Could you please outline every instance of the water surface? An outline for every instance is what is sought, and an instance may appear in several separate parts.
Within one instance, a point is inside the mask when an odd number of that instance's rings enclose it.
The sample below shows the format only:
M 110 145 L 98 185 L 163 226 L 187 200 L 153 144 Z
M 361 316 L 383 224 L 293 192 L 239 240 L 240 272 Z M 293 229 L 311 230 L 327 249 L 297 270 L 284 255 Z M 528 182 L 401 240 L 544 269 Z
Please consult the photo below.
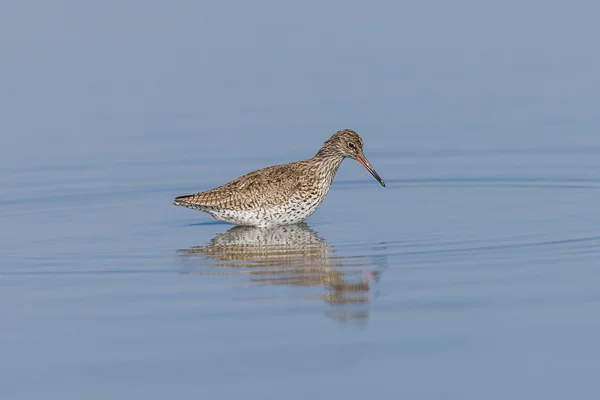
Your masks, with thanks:
M 0 393 L 3 399 L 208 398 L 402 397 L 423 399 L 598 398 L 599 359 L 600 215 L 597 204 L 600 191 L 600 95 L 597 6 L 578 7 L 540 2 L 491 5 L 437 2 L 432 5 L 340 3 L 289 5 L 265 1 L 256 3 L 109 3 L 18 4 L 1 13 L 3 65 L 0 223 Z M 365 138 L 365 154 L 388 185 L 383 189 L 356 161 L 343 162 L 326 201 L 304 225 L 268 229 L 238 228 L 214 221 L 208 215 L 171 205 L 173 197 L 214 187 L 253 169 L 312 156 L 332 133 L 341 128 L 355 129 Z

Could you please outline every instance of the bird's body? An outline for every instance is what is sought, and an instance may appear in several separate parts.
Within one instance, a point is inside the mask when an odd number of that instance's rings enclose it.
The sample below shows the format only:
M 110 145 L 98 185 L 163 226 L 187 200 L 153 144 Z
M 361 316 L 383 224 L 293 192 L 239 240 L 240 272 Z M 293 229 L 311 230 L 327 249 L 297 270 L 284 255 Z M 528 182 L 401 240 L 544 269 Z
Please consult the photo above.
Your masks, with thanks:
M 337 170 L 345 157 L 355 158 L 369 170 L 384 187 L 385 185 L 370 165 L 362 153 L 363 142 L 356 132 L 349 130 L 343 130 L 337 132 L 324 144 L 316 155 L 309 159 L 267 167 L 251 172 L 217 188 L 194 194 L 175 198 L 174 204 L 206 212 L 218 220 L 240 225 L 264 227 L 299 223 L 311 215 L 323 201 L 330 187 Z
M 272 166 L 251 172 L 224 185 L 214 189 L 181 198 L 175 199 L 175 204 L 206 212 L 216 219 L 239 225 L 258 226 L 267 226 L 293 224 L 301 222 L 313 213 L 325 198 L 341 159 L 334 170 L 326 168 L 323 164 L 311 163 L 308 159 L 291 163 Z

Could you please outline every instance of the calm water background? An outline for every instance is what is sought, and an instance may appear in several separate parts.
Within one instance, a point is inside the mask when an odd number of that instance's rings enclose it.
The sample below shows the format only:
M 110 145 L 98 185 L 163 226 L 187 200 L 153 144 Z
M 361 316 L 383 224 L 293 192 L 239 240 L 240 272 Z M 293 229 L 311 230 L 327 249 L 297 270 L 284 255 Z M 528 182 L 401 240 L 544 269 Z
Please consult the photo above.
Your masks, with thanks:
M 470 1 L 405 3 L 392 2 L 160 1 L 55 2 L 4 2 L 0 7 L 1 92 L 0 97 L 0 395 L 1 399 L 212 398 L 303 399 L 309 397 L 443 399 L 596 399 L 600 394 L 600 267 L 600 76 L 600 7 L 597 2 L 508 1 L 493 5 Z M 389 186 L 382 189 L 358 163 L 345 161 L 325 202 L 304 226 L 270 232 L 231 229 L 204 214 L 170 205 L 174 196 L 208 189 L 258 167 L 312 156 L 325 139 L 340 128 L 355 128 L 366 141 L 366 155 Z

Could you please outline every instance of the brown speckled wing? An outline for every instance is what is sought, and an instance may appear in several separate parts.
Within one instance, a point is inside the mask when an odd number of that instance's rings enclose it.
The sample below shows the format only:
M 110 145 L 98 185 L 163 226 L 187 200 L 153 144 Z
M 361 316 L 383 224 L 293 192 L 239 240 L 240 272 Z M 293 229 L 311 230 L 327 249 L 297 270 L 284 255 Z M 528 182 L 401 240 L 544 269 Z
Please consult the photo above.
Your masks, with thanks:
M 175 198 L 175 204 L 184 206 L 191 205 L 241 210 L 247 210 L 266 207 L 270 207 L 282 204 L 289 200 L 301 186 L 301 182 L 307 177 L 298 171 L 304 166 L 302 162 L 289 164 L 275 165 L 251 172 L 217 188 L 194 194 Z

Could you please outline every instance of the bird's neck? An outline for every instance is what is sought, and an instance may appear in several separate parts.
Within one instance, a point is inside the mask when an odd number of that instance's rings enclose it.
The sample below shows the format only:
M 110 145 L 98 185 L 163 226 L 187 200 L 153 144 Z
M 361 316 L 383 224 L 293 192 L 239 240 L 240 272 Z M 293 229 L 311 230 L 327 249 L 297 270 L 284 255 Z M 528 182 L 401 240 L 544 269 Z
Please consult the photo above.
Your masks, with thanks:
M 327 167 L 336 170 L 338 169 L 344 159 L 344 157 L 339 152 L 331 151 L 323 146 L 312 159 L 318 160 L 320 164 Z
M 316 166 L 317 164 L 318 175 L 323 176 L 328 183 L 330 185 L 337 171 L 344 159 L 344 158 L 339 152 L 328 149 L 324 146 L 317 153 L 313 158 L 313 160 L 317 161 Z
M 329 162 L 335 162 L 339 166 L 343 160 L 344 156 L 340 154 L 340 152 L 331 144 L 329 140 L 327 140 L 315 155 L 313 158 L 320 159 Z

